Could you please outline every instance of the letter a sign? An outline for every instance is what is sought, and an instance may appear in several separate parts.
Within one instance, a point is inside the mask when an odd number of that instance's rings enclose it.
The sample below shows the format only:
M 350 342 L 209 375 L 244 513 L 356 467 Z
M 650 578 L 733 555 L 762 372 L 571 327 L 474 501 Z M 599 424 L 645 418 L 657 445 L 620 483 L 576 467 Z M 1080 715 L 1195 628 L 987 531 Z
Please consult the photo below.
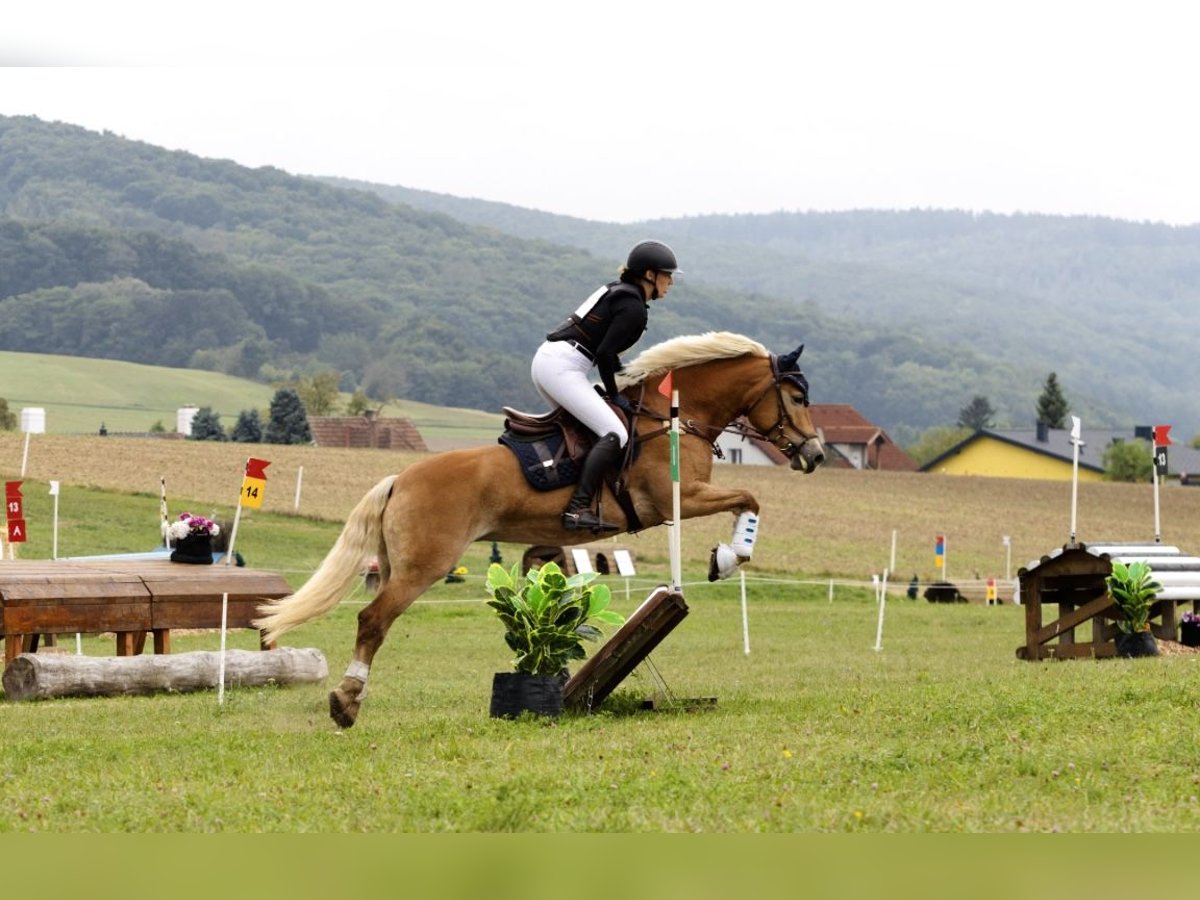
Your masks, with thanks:
M 10 481 L 5 484 L 7 535 L 8 543 L 26 543 L 26 525 L 23 515 L 23 499 L 20 491 L 21 481 Z
M 247 462 L 240 498 L 240 505 L 249 508 L 261 508 L 265 491 L 266 476 L 265 469 L 271 464 L 267 461 L 250 457 Z

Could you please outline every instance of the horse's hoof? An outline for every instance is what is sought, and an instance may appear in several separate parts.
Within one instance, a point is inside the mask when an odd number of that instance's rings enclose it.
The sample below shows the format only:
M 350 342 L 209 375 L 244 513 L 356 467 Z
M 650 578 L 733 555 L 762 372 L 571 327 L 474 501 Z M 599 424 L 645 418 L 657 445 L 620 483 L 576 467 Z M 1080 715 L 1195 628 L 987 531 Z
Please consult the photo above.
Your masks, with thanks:
M 358 699 L 353 699 L 347 694 L 339 689 L 331 692 L 329 696 L 330 716 L 339 727 L 347 729 L 354 725 L 360 705 Z
M 709 582 L 728 579 L 737 569 L 739 559 L 730 546 L 722 543 L 711 550 L 708 577 Z

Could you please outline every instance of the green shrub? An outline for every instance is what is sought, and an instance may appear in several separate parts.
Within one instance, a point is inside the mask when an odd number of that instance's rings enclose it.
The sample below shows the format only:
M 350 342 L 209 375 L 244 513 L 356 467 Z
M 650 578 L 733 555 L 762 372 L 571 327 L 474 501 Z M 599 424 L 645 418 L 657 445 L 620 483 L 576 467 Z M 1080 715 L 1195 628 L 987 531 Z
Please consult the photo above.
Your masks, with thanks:
M 540 568 L 531 568 L 523 580 L 520 576 L 520 564 L 515 564 L 509 572 L 495 562 L 489 567 L 485 586 L 493 598 L 487 602 L 498 614 L 505 627 L 505 642 L 516 654 L 513 663 L 515 671 L 532 675 L 553 676 L 562 671 L 569 661 L 586 658 L 581 640 L 597 641 L 602 633 L 592 622 L 619 626 L 624 620 L 623 616 L 608 608 L 611 598 L 610 589 L 604 584 L 591 585 L 597 573 L 580 573 L 567 578 L 556 563 L 548 562 Z
M 1124 613 L 1125 618 L 1116 622 L 1117 628 L 1127 633 L 1138 633 L 1148 631 L 1150 612 L 1155 595 L 1162 589 L 1162 585 L 1153 580 L 1150 566 L 1144 561 L 1135 561 L 1127 566 L 1116 560 L 1112 560 L 1112 572 L 1106 579 L 1110 595 L 1119 609 Z

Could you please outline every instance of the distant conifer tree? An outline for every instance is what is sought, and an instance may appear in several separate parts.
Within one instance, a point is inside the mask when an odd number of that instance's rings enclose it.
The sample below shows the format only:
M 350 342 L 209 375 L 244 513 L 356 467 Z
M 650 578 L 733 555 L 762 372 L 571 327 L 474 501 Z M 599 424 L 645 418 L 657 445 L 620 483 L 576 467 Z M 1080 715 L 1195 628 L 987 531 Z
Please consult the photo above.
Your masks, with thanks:
M 1051 372 L 1048 376 L 1044 385 L 1043 390 L 1037 402 L 1037 421 L 1044 423 L 1049 427 L 1055 429 L 1064 429 L 1069 406 L 1058 383 L 1055 372 Z
M 209 407 L 201 407 L 193 418 L 190 436 L 192 440 L 209 441 L 226 441 L 227 437 L 220 423 L 219 415 Z
M 304 405 L 296 391 L 290 388 L 281 388 L 275 394 L 270 405 L 270 418 L 264 434 L 264 442 L 274 444 L 300 444 L 312 442 L 312 435 Z
M 242 410 L 229 438 L 234 442 L 253 443 L 259 443 L 263 441 L 263 429 L 258 409 Z

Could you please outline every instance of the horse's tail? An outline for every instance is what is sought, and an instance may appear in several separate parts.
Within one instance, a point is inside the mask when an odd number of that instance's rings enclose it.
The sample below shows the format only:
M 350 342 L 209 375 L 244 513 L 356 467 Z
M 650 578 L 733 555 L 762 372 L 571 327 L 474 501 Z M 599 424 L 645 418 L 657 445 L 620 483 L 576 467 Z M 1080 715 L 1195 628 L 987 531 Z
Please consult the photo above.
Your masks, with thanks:
M 286 597 L 268 602 L 259 607 L 260 616 L 252 623 L 262 630 L 266 641 L 274 641 L 286 631 L 328 612 L 338 604 L 348 591 L 354 579 L 360 575 L 366 557 L 381 550 L 382 516 L 391 494 L 397 475 L 390 475 L 379 482 L 362 498 L 351 513 L 339 537 L 318 568 L 305 584 L 294 593 Z M 387 561 L 380 558 L 381 574 Z

